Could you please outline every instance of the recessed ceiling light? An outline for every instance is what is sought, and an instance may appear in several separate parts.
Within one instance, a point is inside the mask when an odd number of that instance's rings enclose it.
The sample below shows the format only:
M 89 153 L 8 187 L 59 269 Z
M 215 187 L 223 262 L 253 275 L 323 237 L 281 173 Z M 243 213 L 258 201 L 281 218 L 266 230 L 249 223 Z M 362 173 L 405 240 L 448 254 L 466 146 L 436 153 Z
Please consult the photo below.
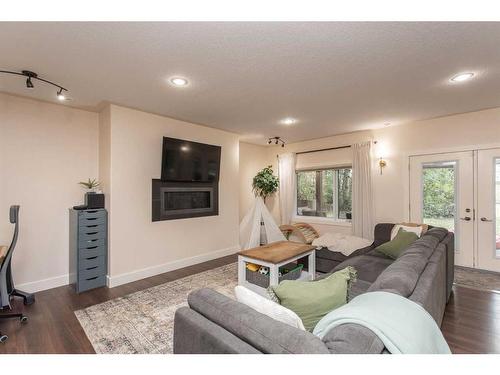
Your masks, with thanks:
M 292 125 L 296 123 L 298 121 L 294 118 L 288 117 L 283 119 L 279 122 L 282 124 L 285 125 Z
M 175 86 L 180 87 L 187 86 L 188 84 L 188 80 L 184 78 L 180 77 L 174 77 L 170 79 L 170 83 L 174 85 Z
M 466 73 L 461 73 L 457 75 L 456 75 L 450 79 L 453 82 L 462 82 L 471 79 L 474 75 L 474 73 L 468 72 Z

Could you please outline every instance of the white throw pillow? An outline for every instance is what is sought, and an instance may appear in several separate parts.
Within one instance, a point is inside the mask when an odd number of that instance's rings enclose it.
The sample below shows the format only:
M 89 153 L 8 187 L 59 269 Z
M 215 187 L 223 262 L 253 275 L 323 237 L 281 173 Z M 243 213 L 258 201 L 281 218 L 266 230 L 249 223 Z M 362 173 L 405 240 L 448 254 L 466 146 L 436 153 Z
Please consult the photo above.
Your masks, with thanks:
M 399 231 L 402 227 L 404 231 L 408 232 L 412 232 L 414 233 L 420 238 L 422 234 L 423 227 L 421 226 L 407 226 L 399 224 L 395 224 L 391 232 L 391 240 L 393 240 L 396 236 Z
M 261 313 L 281 322 L 305 331 L 305 329 L 302 321 L 297 314 L 281 305 L 254 292 L 249 289 L 242 286 L 236 286 L 234 289 L 237 301 L 246 305 Z

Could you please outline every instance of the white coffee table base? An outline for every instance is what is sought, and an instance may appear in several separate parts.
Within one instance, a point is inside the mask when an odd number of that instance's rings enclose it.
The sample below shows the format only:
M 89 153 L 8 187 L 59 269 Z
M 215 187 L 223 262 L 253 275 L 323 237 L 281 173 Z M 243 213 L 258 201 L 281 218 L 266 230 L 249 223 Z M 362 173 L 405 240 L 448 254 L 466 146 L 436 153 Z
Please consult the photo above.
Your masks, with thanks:
M 238 285 L 242 285 L 260 294 L 266 295 L 266 289 L 251 283 L 246 280 L 246 263 L 251 263 L 270 268 L 269 269 L 270 275 L 270 286 L 275 286 L 279 284 L 279 268 L 284 265 L 301 258 L 308 257 L 308 271 L 303 271 L 299 279 L 304 280 L 314 280 L 316 272 L 315 261 L 315 249 L 304 253 L 276 264 L 240 255 L 238 255 Z

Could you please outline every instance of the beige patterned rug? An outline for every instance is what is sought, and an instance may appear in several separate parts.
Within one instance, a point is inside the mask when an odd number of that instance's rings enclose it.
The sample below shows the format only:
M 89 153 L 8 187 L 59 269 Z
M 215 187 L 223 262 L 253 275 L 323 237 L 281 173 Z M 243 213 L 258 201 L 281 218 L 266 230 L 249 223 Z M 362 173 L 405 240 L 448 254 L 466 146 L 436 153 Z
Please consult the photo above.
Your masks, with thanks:
M 197 289 L 207 287 L 214 289 L 228 296 L 232 296 L 234 288 L 237 284 L 237 264 L 234 263 L 160 285 L 83 309 L 74 312 L 97 354 L 166 353 L 172 353 L 174 313 L 179 307 L 187 305 L 187 297 L 190 292 Z
M 500 273 L 463 267 L 455 266 L 455 279 L 454 281 L 455 285 L 481 290 L 489 291 L 493 291 L 500 292 Z

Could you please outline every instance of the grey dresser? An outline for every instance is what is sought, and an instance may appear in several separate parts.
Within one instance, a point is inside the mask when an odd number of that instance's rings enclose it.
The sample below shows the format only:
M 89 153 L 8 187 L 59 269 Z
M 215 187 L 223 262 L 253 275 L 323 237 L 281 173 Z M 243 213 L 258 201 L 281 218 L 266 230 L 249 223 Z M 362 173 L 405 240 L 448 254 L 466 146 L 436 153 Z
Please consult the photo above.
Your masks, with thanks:
M 69 226 L 70 241 L 69 245 L 70 251 L 69 261 L 70 279 L 70 284 L 75 284 L 76 292 L 79 293 L 96 288 L 106 286 L 107 264 L 107 234 L 108 230 L 107 219 L 107 211 L 103 209 L 78 210 L 70 209 L 69 216 L 70 221 Z

